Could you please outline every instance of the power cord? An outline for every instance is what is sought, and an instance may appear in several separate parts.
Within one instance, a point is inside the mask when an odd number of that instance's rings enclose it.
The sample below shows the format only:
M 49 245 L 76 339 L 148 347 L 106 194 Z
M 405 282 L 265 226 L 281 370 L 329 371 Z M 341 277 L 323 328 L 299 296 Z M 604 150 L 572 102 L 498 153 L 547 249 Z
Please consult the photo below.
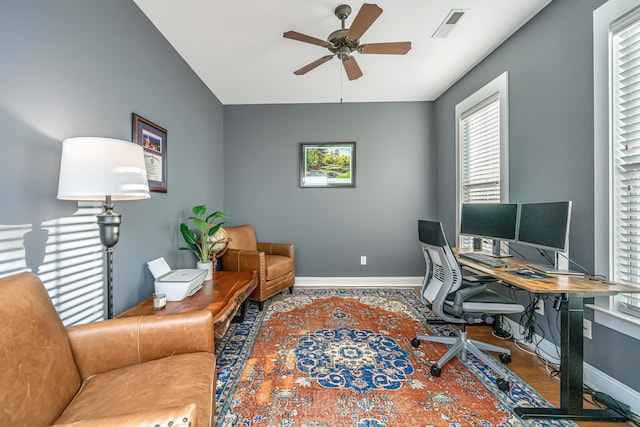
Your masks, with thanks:
M 509 325 L 503 322 L 503 315 L 498 315 L 496 321 L 492 324 L 493 328 L 492 335 L 500 339 L 509 340 L 513 338 L 513 334 L 511 330 Z
M 554 265 L 555 262 L 548 253 L 544 250 L 540 248 L 536 248 L 539 254 L 540 255 L 552 265 Z
M 522 350 L 530 354 L 534 354 L 544 364 L 547 371 L 552 378 L 560 379 L 560 370 L 558 365 L 548 360 L 552 358 L 556 360 L 560 360 L 559 354 L 553 355 L 545 351 L 540 347 L 540 343 L 544 341 L 545 337 L 545 332 L 543 328 L 538 327 L 538 332 L 539 340 L 535 341 L 536 331 L 536 316 L 535 309 L 539 301 L 542 297 L 538 295 L 532 298 L 529 292 L 530 301 L 521 315 L 519 323 L 524 332 L 524 339 L 522 340 L 525 344 L 533 344 L 533 352 L 524 347 L 518 340 L 514 340 L 517 347 Z M 513 300 L 516 299 L 514 294 L 518 291 L 527 292 L 520 289 L 511 290 Z M 547 319 L 549 330 L 553 330 L 550 323 L 550 316 L 542 316 Z M 556 326 L 559 334 L 560 329 L 559 320 L 559 315 L 556 320 Z
M 509 245 L 509 252 L 512 252 L 516 254 L 519 258 L 524 259 L 525 257 L 522 253 L 518 251 L 511 245 Z M 505 255 L 507 255 L 506 252 Z
M 588 400 L 585 396 L 584 400 L 600 408 L 607 408 L 612 410 L 624 417 L 635 426 L 640 426 L 640 418 L 630 410 L 630 406 L 617 400 L 606 393 L 596 391 L 585 385 L 583 389 L 583 394 L 590 396 Z

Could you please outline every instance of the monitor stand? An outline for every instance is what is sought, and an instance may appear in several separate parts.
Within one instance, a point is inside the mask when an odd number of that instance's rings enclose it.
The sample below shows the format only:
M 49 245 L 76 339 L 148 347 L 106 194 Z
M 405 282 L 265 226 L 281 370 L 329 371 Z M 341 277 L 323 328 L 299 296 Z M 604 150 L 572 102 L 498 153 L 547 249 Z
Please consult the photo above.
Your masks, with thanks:
M 527 267 L 549 274 L 566 275 L 576 275 L 580 276 L 584 275 L 584 273 L 571 270 L 568 268 L 569 264 L 568 253 L 555 252 L 555 267 L 549 265 L 533 264 L 526 264 Z
M 526 266 L 532 269 L 540 271 L 544 273 L 550 274 L 565 275 L 576 275 L 581 276 L 585 274 L 583 273 L 571 270 L 557 269 L 552 266 L 548 265 L 534 264 L 526 264 Z
M 506 254 L 502 254 L 501 247 L 501 240 L 495 239 L 493 239 L 492 244 L 492 252 L 491 256 L 495 258 L 506 258 L 511 257 L 514 255 Z

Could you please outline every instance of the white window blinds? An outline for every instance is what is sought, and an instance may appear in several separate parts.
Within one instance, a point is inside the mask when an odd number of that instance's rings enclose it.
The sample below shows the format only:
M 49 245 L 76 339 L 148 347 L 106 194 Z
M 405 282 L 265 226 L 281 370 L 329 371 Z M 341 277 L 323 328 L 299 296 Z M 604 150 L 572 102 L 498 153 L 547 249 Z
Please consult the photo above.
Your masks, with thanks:
M 612 131 L 611 206 L 612 224 L 610 241 L 612 245 L 611 256 L 611 271 L 613 280 L 631 285 L 640 286 L 640 22 L 637 15 L 634 19 L 622 22 L 612 28 L 611 49 L 611 97 Z M 625 294 L 620 300 L 620 310 L 640 317 L 640 295 Z
M 500 182 L 500 107 L 499 96 L 496 94 L 462 115 L 460 121 L 460 136 L 462 140 L 462 203 L 486 202 L 501 202 Z
M 501 162 L 500 143 L 500 103 L 499 94 L 495 94 L 461 114 L 459 127 L 462 158 L 461 160 L 462 203 L 499 203 L 501 199 L 500 177 L 501 173 L 500 166 Z M 472 247 L 472 237 L 461 236 L 459 244 L 463 248 Z M 491 251 L 491 245 L 490 241 L 483 241 L 483 248 Z

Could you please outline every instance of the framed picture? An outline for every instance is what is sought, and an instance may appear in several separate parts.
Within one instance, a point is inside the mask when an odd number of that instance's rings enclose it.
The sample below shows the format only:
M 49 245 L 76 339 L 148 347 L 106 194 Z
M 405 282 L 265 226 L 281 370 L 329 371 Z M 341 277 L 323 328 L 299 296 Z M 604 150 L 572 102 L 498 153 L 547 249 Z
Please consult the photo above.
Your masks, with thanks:
M 133 137 L 133 142 L 143 146 L 149 186 L 150 191 L 167 193 L 167 130 L 160 127 L 134 113 L 133 114 Z
M 344 142 L 342 143 L 300 143 L 300 187 L 307 188 L 322 188 L 355 187 L 355 172 L 356 158 L 355 156 L 356 142 Z

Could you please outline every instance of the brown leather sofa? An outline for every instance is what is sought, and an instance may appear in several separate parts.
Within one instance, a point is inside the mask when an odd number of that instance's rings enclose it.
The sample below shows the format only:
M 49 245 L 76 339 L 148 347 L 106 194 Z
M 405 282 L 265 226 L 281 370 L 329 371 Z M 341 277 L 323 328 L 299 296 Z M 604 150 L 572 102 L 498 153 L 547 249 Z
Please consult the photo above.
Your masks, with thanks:
M 222 269 L 228 271 L 256 271 L 258 276 L 258 285 L 248 298 L 259 301 L 261 310 L 263 307 L 263 302 L 280 291 L 289 288 L 290 293 L 295 282 L 295 248 L 293 244 L 287 243 L 280 243 L 258 242 L 253 226 L 247 225 L 224 227 L 229 239 L 230 239 L 225 252 L 221 258 Z
M 10 426 L 171 426 L 212 426 L 215 409 L 215 385 L 216 381 L 212 314 L 206 311 L 160 316 L 143 316 L 109 320 L 65 328 L 62 323 L 41 280 L 33 273 L 21 273 L 0 279 L 0 424 Z

